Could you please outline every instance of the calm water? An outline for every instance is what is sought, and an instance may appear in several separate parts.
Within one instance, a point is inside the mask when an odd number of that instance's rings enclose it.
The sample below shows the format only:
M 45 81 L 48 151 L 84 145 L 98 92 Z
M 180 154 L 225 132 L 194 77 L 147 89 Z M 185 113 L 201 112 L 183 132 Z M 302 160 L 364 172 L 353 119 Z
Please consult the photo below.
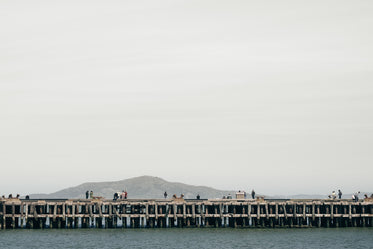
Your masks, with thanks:
M 326 248 L 330 249 L 337 248 L 373 248 L 373 228 L 351 228 L 329 229 L 316 228 L 312 229 L 204 229 L 180 229 L 176 228 L 174 229 L 143 229 L 125 230 L 118 229 L 112 230 L 91 229 L 75 230 L 22 230 L 0 231 L 0 248 L 112 248 L 110 249 L 119 248 Z

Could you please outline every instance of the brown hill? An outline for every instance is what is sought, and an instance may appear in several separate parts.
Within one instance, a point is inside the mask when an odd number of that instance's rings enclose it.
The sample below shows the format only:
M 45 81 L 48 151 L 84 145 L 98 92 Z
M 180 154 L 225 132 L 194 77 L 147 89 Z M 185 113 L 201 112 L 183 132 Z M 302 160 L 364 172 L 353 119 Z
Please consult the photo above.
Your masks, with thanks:
M 128 193 L 128 198 L 163 198 L 163 194 L 166 190 L 170 197 L 174 194 L 178 195 L 184 194 L 185 198 L 195 198 L 199 194 L 203 198 L 210 198 L 208 199 L 220 198 L 225 195 L 229 194 L 234 195 L 234 191 L 228 191 L 218 190 L 204 186 L 196 186 L 175 182 L 169 182 L 158 177 L 146 176 L 139 176 L 141 177 L 130 178 L 125 180 L 108 182 L 89 182 L 73 187 L 68 188 L 49 194 L 31 194 L 29 198 L 85 198 L 85 192 L 88 190 L 92 190 L 95 196 L 102 196 L 106 198 L 113 198 L 113 194 L 116 192 L 120 192 L 126 189 Z

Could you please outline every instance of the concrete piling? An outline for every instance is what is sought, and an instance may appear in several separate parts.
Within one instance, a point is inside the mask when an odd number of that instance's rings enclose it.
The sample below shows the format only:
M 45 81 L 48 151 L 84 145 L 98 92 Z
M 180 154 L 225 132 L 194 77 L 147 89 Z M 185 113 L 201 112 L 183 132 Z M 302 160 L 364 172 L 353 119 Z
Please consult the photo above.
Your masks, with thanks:
M 163 200 L 150 199 L 128 200 L 119 200 L 115 201 L 107 200 L 34 200 L 0 199 L 0 229 L 17 229 L 21 228 L 32 229 L 57 229 L 66 228 L 70 229 L 83 228 L 150 228 L 181 227 L 266 227 L 270 228 L 287 227 L 373 227 L 373 202 L 354 202 L 347 200 L 263 200 L 258 201 L 250 200 L 228 200 L 224 199 L 218 200 Z

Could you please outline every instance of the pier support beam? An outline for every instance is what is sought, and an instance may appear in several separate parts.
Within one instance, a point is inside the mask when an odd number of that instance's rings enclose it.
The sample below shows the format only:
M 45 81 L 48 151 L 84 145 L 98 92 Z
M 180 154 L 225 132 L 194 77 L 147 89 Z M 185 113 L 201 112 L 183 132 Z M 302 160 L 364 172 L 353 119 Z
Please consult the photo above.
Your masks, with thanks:
M 373 227 L 373 203 L 362 202 L 309 200 L 305 201 L 276 201 L 264 202 L 222 200 L 180 201 L 150 201 L 146 200 L 122 201 L 86 201 L 74 200 L 62 201 L 50 200 L 25 201 L 21 200 L 11 201 L 0 199 L 0 229 L 6 229 L 25 228 L 30 229 L 87 228 L 91 227 L 104 228 L 130 227 L 136 228 L 171 227 L 280 227 L 286 226 L 291 227 L 347 227 L 352 226 Z

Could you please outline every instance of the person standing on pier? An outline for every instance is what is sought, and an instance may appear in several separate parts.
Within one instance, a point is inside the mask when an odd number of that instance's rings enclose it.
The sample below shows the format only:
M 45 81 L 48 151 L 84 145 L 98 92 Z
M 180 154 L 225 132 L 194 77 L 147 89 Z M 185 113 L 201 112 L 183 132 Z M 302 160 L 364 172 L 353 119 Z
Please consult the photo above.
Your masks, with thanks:
M 88 199 L 89 195 L 89 191 L 87 190 L 85 194 L 86 194 L 86 199 Z
M 255 199 L 255 193 L 254 188 L 251 193 L 252 199 Z
M 168 194 L 167 193 L 165 190 L 164 195 L 165 200 L 166 199 Z
M 91 189 L 90 193 L 90 197 L 92 200 L 93 196 L 93 191 Z
M 338 196 L 340 200 L 342 196 L 342 193 L 340 189 L 338 191 Z

